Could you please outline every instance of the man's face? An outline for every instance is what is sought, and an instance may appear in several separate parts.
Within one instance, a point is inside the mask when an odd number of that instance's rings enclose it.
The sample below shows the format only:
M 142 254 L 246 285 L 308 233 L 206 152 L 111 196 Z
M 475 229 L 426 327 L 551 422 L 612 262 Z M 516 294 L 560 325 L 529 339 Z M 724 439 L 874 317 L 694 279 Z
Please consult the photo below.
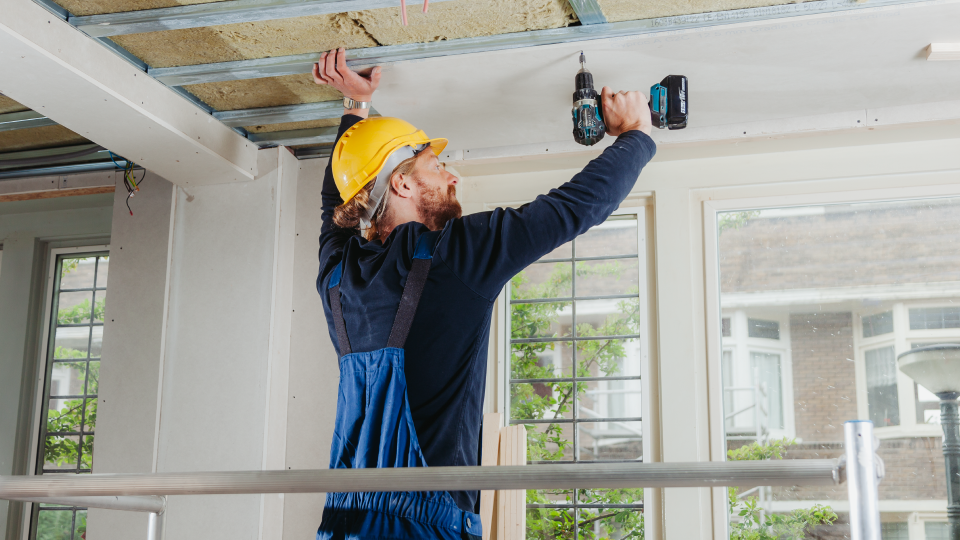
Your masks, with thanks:
M 449 220 L 461 217 L 461 208 L 456 196 L 457 177 L 445 169 L 432 150 L 424 152 L 417 160 L 416 167 L 413 177 L 418 189 L 416 203 L 418 212 L 424 224 L 431 230 L 440 230 Z

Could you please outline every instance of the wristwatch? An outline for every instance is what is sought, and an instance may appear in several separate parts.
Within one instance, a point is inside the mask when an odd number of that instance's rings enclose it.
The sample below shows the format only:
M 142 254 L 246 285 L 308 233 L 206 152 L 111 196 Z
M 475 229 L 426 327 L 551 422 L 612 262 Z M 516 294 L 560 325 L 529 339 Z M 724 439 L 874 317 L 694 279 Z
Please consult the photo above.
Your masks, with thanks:
M 343 105 L 345 109 L 365 109 L 370 108 L 371 102 L 357 101 L 353 99 L 348 97 L 344 97 L 343 101 Z

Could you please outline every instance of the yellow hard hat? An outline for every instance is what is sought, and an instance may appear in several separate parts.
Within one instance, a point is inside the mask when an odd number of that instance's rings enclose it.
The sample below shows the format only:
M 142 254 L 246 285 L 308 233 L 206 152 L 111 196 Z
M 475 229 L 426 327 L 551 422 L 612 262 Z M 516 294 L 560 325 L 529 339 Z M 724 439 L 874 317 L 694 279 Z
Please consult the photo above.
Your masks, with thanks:
M 347 202 L 380 173 L 392 153 L 401 148 L 408 146 L 417 146 L 429 143 L 436 154 L 442 152 L 448 142 L 445 138 L 431 139 L 423 132 L 404 120 L 388 117 L 375 117 L 362 120 L 348 129 L 337 142 L 333 150 L 331 161 L 333 176 L 343 201 Z

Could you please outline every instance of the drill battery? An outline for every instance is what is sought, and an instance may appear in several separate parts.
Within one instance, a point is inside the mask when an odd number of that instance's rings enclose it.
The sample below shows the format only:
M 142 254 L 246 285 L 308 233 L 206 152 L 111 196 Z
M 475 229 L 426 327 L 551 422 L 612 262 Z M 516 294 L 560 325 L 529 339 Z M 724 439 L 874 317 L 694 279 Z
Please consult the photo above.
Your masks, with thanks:
M 651 87 L 651 93 L 650 106 L 652 114 L 653 125 L 661 129 L 682 129 L 687 126 L 688 114 L 688 82 L 687 77 L 680 75 L 668 75 L 658 84 Z

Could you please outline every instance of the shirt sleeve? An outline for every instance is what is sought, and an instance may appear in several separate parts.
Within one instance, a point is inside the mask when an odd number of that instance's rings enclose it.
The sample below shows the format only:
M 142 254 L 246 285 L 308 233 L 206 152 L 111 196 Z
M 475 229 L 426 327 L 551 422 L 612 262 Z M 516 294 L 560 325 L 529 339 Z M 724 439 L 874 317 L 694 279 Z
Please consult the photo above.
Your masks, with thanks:
M 333 221 L 334 209 L 343 203 L 342 199 L 333 177 L 331 159 L 326 166 L 323 181 L 321 195 L 321 217 L 322 223 L 319 241 L 319 256 L 320 270 L 317 281 L 318 292 L 325 276 L 335 265 L 330 263 L 332 257 L 336 256 L 336 260 L 339 261 L 341 251 L 346 242 L 352 237 L 360 234 L 359 228 L 345 229 L 337 227 Z M 341 137 L 346 130 L 363 119 L 357 115 L 343 115 L 338 131 L 337 140 Z
M 642 169 L 656 154 L 656 145 L 649 136 L 639 131 L 630 131 L 619 136 L 617 140 L 569 181 L 519 208 L 509 208 L 473 214 L 449 222 L 438 246 L 438 253 L 464 283 L 478 294 L 492 300 L 513 276 L 546 254 L 606 220 L 619 206 L 633 188 Z

